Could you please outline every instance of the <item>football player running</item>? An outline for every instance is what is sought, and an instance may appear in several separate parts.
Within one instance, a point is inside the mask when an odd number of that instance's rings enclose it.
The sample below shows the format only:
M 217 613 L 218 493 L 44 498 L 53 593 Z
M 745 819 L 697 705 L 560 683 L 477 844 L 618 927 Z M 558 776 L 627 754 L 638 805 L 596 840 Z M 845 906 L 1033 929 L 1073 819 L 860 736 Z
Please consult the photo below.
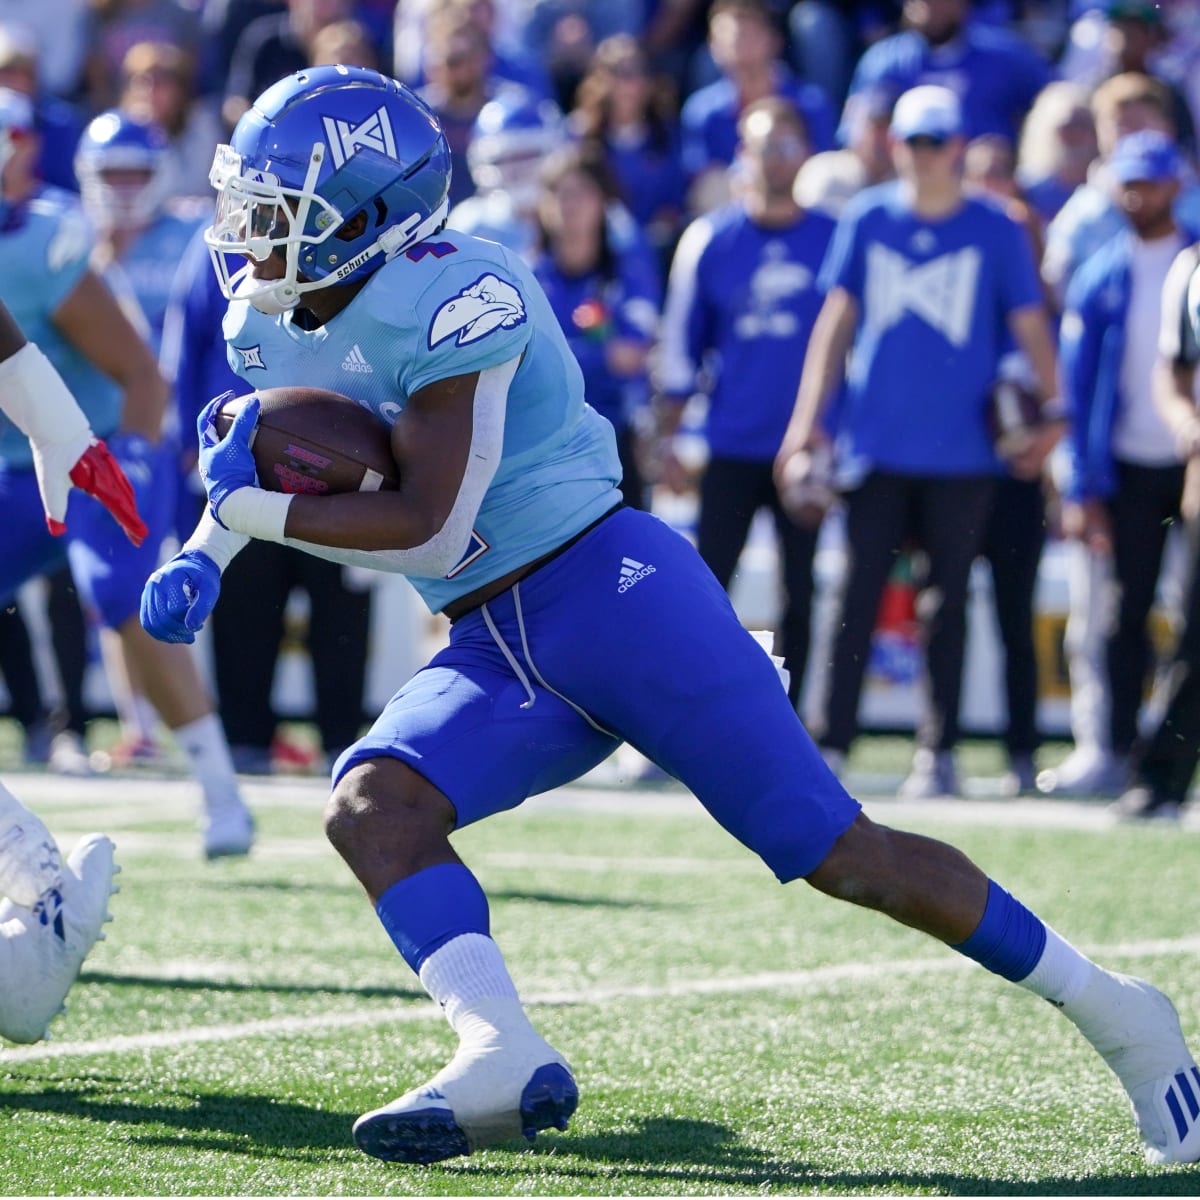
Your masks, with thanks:
M 182 551 L 148 581 L 141 606 L 144 626 L 163 639 L 190 641 L 217 601 L 221 568 L 249 537 L 281 540 L 336 559 L 405 573 L 431 607 L 452 619 L 449 645 L 397 692 L 369 732 L 336 762 L 326 832 L 361 883 L 398 950 L 443 1009 L 460 1042 L 451 1062 L 430 1080 L 355 1122 L 354 1139 L 367 1154 L 403 1162 L 431 1162 L 567 1123 L 578 1101 L 570 1066 L 531 1026 L 489 928 L 487 897 L 452 845 L 452 832 L 582 775 L 625 739 L 682 781 L 730 833 L 756 852 L 783 882 L 802 878 L 821 892 L 887 913 L 1054 1003 L 1101 1053 L 1127 1090 L 1151 1162 L 1200 1159 L 1200 1079 L 1170 1000 L 1148 984 L 1097 967 L 952 847 L 872 823 L 827 768 L 794 713 L 771 660 L 741 626 L 725 593 L 688 542 L 650 514 L 621 507 L 613 430 L 584 403 L 580 375 L 547 302 L 527 268 L 506 248 L 443 228 L 450 156 L 436 119 L 404 86 L 371 71 L 325 66 L 277 82 L 240 121 L 213 166 L 219 208 L 208 238 L 231 302 L 225 326 L 231 362 L 255 388 L 303 383 L 345 392 L 389 424 L 404 483 L 399 491 L 317 497 L 260 491 L 248 442 L 257 414 L 253 400 L 219 441 L 210 404 L 199 420 L 208 511 Z M 222 253 L 242 253 L 248 265 L 229 278 Z
M 58 1014 L 87 954 L 102 935 L 114 873 L 113 843 L 100 833 L 82 837 L 64 867 L 57 844 L 41 820 L 0 784 L 0 1000 L 0 1037 L 17 1042 L 34 1042 L 48 1035 L 49 1022 Z M 35 344 L 28 342 L 0 300 L 0 411 L 30 439 L 47 526 L 56 536 L 64 533 L 69 494 L 74 486 L 96 497 L 133 540 L 145 537 L 131 485 L 102 440 L 98 439 L 59 375 Z

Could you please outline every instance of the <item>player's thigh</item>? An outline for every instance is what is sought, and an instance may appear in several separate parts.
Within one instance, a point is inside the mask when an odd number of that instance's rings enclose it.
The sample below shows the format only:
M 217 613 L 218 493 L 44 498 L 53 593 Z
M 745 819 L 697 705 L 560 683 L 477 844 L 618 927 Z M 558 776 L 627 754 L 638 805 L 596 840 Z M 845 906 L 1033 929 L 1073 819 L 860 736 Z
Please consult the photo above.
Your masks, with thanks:
M 554 789 L 591 769 L 615 749 L 617 741 L 593 728 L 560 698 L 532 683 L 533 698 L 505 661 L 500 650 L 476 614 L 455 625 L 450 644 L 396 693 L 365 735 L 340 756 L 333 769 L 334 783 L 360 762 L 390 756 L 408 764 L 447 797 L 455 807 L 457 828 L 518 805 L 530 795 Z
M 8 604 L 22 585 L 30 579 L 57 569 L 65 561 L 66 547 L 63 539 L 53 537 L 47 529 L 42 502 L 33 470 L 9 470 L 0 465 L 0 502 L 6 517 L 0 524 L 0 604 Z M 68 510 L 68 524 L 75 516 L 79 506 L 74 500 L 80 493 L 74 492 Z
M 139 470 L 130 475 L 139 511 L 149 530 L 140 548 L 133 545 L 110 514 L 95 498 L 78 493 L 73 494 L 69 528 L 69 557 L 76 584 L 85 606 L 105 627 L 116 628 L 138 612 L 144 582 L 159 564 L 161 544 L 172 526 L 174 485 L 173 458 L 168 450 L 162 448 L 139 464 Z
M 781 879 L 795 878 L 814 869 L 860 810 L 828 769 L 797 716 L 769 657 L 741 625 L 724 590 L 687 542 L 654 517 L 626 510 L 599 525 L 586 539 L 519 585 L 529 651 L 542 680 L 680 779 L 723 826 L 762 857 Z M 500 634 L 520 647 L 517 617 L 502 604 L 497 611 Z

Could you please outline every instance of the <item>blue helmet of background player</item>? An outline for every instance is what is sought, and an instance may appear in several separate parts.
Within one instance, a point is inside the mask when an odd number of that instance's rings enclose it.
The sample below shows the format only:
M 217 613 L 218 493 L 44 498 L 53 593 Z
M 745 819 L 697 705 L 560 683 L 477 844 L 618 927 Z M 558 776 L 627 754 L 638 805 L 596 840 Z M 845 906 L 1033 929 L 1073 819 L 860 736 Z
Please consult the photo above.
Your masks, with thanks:
M 90 220 L 100 229 L 135 229 L 148 225 L 162 208 L 169 191 L 169 138 L 158 125 L 140 121 L 116 109 L 100 114 L 89 123 L 78 144 L 74 164 L 84 208 Z
M 566 127 L 561 111 L 554 102 L 515 86 L 502 89 L 482 107 L 474 124 L 467 150 L 467 159 L 473 182 L 480 193 L 505 191 L 517 207 L 530 207 L 536 199 L 540 169 L 544 160 L 566 142 Z
M 214 222 L 205 235 L 222 288 L 228 298 L 247 298 L 258 310 L 276 314 L 294 308 L 306 291 L 364 279 L 390 258 L 437 231 L 445 221 L 451 167 L 449 149 L 437 119 L 427 106 L 402 84 L 375 71 L 337 65 L 301 71 L 271 86 L 237 123 L 228 146 L 218 147 L 209 179 L 219 195 Z M 230 275 L 224 254 L 241 254 L 261 262 L 277 251 L 284 255 L 284 276 L 276 280 L 255 280 L 249 267 Z

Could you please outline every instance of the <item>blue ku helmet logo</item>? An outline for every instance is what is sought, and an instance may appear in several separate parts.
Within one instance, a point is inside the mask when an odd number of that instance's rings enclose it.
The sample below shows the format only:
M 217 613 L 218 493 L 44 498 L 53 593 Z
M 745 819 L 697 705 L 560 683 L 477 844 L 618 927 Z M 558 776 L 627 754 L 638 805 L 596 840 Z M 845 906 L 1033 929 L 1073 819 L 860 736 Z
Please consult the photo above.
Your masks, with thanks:
M 512 329 L 527 320 L 523 298 L 514 286 L 489 272 L 441 306 L 435 314 L 429 330 L 428 345 L 432 349 L 446 339 L 457 335 L 456 346 L 463 346 L 479 340 L 498 329 Z

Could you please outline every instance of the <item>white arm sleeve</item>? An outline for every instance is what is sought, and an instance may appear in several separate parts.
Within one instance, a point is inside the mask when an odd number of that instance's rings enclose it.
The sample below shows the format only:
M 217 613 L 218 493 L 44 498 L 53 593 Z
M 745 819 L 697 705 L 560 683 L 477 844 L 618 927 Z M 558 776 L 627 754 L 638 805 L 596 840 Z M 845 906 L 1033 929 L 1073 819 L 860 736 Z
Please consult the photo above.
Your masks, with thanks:
M 206 506 L 194 531 L 181 548 L 181 551 L 200 551 L 212 559 L 222 573 L 240 550 L 251 541 L 249 536 L 226 529 L 217 523 Z
M 76 440 L 81 443 L 80 454 L 86 449 L 91 433 L 86 417 L 54 368 L 34 343 L 27 342 L 17 352 L 0 363 L 0 410 L 34 443 L 48 444 Z
M 54 367 L 35 343 L 27 342 L 17 352 L 0 363 L 0 409 L 30 440 L 38 485 L 46 515 L 60 524 L 65 519 L 72 482 L 69 474 L 93 442 L 93 434 L 86 416 Z
M 323 546 L 284 537 L 284 543 L 335 562 L 410 576 L 442 578 L 453 569 L 466 551 L 476 517 L 499 466 L 503 445 L 508 391 L 520 361 L 519 357 L 480 371 L 474 396 L 472 437 L 465 473 L 452 509 L 441 529 L 424 544 L 407 549 L 368 551 Z

